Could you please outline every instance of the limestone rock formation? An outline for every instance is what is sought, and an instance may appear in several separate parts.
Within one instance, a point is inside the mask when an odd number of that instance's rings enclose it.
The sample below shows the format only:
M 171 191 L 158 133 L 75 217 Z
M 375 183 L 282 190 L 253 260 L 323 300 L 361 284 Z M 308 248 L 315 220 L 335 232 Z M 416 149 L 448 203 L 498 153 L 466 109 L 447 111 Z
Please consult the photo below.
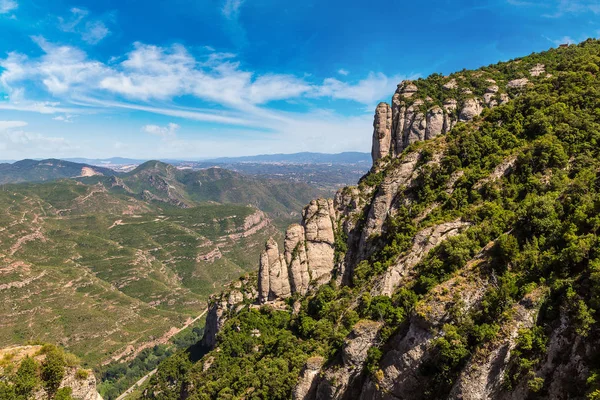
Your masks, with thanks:
M 335 212 L 333 200 L 319 199 L 312 202 L 304 209 L 302 225 L 294 224 L 287 229 L 284 245 L 284 253 L 280 254 L 278 244 L 271 238 L 267 243 L 265 249 L 261 255 L 259 267 L 259 295 L 258 299 L 261 304 L 270 301 L 287 298 L 293 293 L 305 294 L 312 282 L 317 285 L 322 284 L 330 280 L 334 267 L 334 247 L 335 237 L 334 230 Z
M 279 253 L 279 249 L 277 244 L 271 237 L 266 244 L 265 249 L 261 255 L 259 269 L 259 302 L 263 303 L 270 300 L 289 297 L 291 292 L 287 266 L 283 256 Z
M 364 320 L 357 323 L 350 334 L 345 340 L 343 345 L 340 363 L 329 366 L 325 369 L 320 371 L 315 395 L 312 397 L 306 397 L 303 399 L 324 399 L 336 400 L 358 398 L 362 389 L 362 381 L 361 377 L 363 372 L 364 366 L 368 356 L 368 350 L 377 344 L 377 338 L 380 330 L 383 324 L 379 322 Z
M 400 285 L 401 281 L 412 273 L 412 268 L 418 264 L 429 252 L 432 249 L 445 240 L 460 233 L 464 229 L 469 226 L 469 223 L 458 221 L 454 221 L 424 229 L 415 236 L 411 250 L 403 257 L 397 261 L 395 265 L 387 271 L 376 284 L 372 294 L 377 295 L 382 295 L 391 296 L 395 289 Z
M 529 80 L 526 78 L 521 78 L 513 80 L 512 80 L 507 83 L 507 88 L 520 89 L 525 87 L 529 84 Z
M 545 65 L 539 63 L 537 64 L 531 68 L 529 72 L 531 76 L 536 77 L 541 75 L 545 73 Z
M 432 139 L 445 132 L 445 118 L 443 109 L 438 106 L 436 106 L 428 110 L 426 122 L 426 130 L 425 139 Z
M 392 136 L 391 133 L 391 126 L 392 118 L 391 107 L 386 103 L 381 102 L 376 108 L 374 122 L 374 130 L 372 144 L 372 158 L 374 162 L 390 154 Z
M 227 309 L 227 302 L 215 300 L 211 302 L 206 318 L 206 321 L 203 335 L 201 345 L 207 348 L 212 348 L 215 346 L 217 333 L 221 330 L 225 322 L 224 314 Z
M 298 382 L 295 387 L 292 396 L 293 400 L 302 400 L 314 398 L 316 394 L 317 384 L 317 378 L 322 366 L 325 361 L 323 357 L 310 357 L 307 361 L 300 375 Z
M 465 102 L 459 114 L 459 121 L 464 122 L 470 121 L 475 117 L 481 114 L 483 110 L 480 100 L 476 98 L 468 98 Z
M 284 245 L 284 256 L 289 272 L 291 291 L 303 295 L 307 292 L 310 282 L 310 276 L 308 268 L 308 263 L 306 249 L 306 242 L 304 229 L 301 225 L 293 224 L 287 230 Z
M 498 398 L 504 390 L 503 383 L 506 371 L 510 361 L 510 356 L 516 345 L 516 340 L 520 329 L 530 328 L 535 325 L 540 303 L 546 291 L 539 288 L 524 297 L 519 303 L 512 307 L 511 314 L 514 316 L 510 323 L 504 326 L 496 342 L 489 343 L 472 356 L 469 363 L 455 383 L 449 396 L 451 399 L 474 400 Z
M 334 230 L 335 211 L 332 200 L 320 199 L 310 203 L 303 211 L 303 224 L 305 231 L 307 256 L 309 269 L 312 280 L 318 283 L 324 283 L 330 280 L 334 267 L 334 245 L 335 241 Z

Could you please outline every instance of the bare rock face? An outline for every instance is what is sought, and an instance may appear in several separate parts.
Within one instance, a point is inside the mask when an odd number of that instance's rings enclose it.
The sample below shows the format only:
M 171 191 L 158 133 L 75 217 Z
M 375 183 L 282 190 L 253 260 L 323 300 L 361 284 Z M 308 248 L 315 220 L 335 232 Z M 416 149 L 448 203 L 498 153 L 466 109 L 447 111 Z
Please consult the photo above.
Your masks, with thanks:
M 291 290 L 294 293 L 299 293 L 304 295 L 308 289 L 310 282 L 310 275 L 308 269 L 308 263 L 305 244 L 305 238 L 304 229 L 301 225 L 295 224 L 289 227 L 286 233 L 284 245 L 284 257 L 287 264 L 289 274 Z
M 382 102 L 376 108 L 374 120 L 374 129 L 372 145 L 372 158 L 374 162 L 390 154 L 392 139 L 392 134 L 391 130 L 392 126 L 392 113 L 390 105 Z
M 316 396 L 305 399 L 313 398 L 317 400 L 332 400 L 353 399 L 358 398 L 362 389 L 362 374 L 368 354 L 368 350 L 377 344 L 378 334 L 384 323 L 366 320 L 362 320 L 355 325 L 352 331 L 344 341 L 340 363 L 330 366 L 326 369 L 321 371 L 317 387 Z
M 336 213 L 333 200 L 319 199 L 311 202 L 303 211 L 303 218 L 302 225 L 294 224 L 288 228 L 284 243 L 284 254 L 280 253 L 277 243 L 272 239 L 268 241 L 260 259 L 258 282 L 258 300 L 260 304 L 287 298 L 293 293 L 305 294 L 311 284 L 318 285 L 328 282 L 331 278 L 334 267 L 334 245 L 335 241 L 334 224 Z
M 319 199 L 311 202 L 303 211 L 303 224 L 305 231 L 307 257 L 311 280 L 319 284 L 325 283 L 331 279 L 331 275 L 334 268 L 334 245 L 335 241 L 334 230 L 335 211 L 332 200 Z
M 205 348 L 213 348 L 216 344 L 216 338 L 217 334 L 222 328 L 225 322 L 224 313 L 226 312 L 228 304 L 226 302 L 213 299 L 210 304 L 206 319 L 203 337 L 201 343 Z
M 405 116 L 403 137 L 402 144 L 402 149 L 406 148 L 412 143 L 425 140 L 426 124 L 426 116 L 420 111 L 420 107 L 424 104 L 422 100 L 416 100 L 406 111 Z
M 270 300 L 287 298 L 291 295 L 290 283 L 288 275 L 288 270 L 284 258 L 279 252 L 277 243 L 271 238 L 267 243 L 265 249 L 261 255 L 259 270 L 259 302 L 263 303 Z
M 462 109 L 459 114 L 459 121 L 464 122 L 470 121 L 476 117 L 476 116 L 480 115 L 483 110 L 481 103 L 478 98 L 470 98 L 465 101 Z
M 450 90 L 457 89 L 458 87 L 458 85 L 456 79 L 452 79 L 442 86 L 442 88 L 446 90 Z
M 425 139 L 431 139 L 436 137 L 444 132 L 444 111 L 440 107 L 436 106 L 429 110 L 427 114 Z
M 488 105 L 489 107 L 493 107 L 497 105 L 497 101 L 495 99 L 497 94 L 499 90 L 498 86 L 494 84 L 487 88 L 485 93 L 483 97 L 484 101 L 484 103 Z
M 363 257 L 368 251 L 368 244 L 369 240 L 372 236 L 381 234 L 384 223 L 390 211 L 392 204 L 398 195 L 400 188 L 409 184 L 413 176 L 419 157 L 419 153 L 413 153 L 408 155 L 403 159 L 401 164 L 385 177 L 376 194 L 371 204 L 366 224 L 363 230 L 359 246 L 359 252 Z
M 445 110 L 444 121 L 444 132 L 450 131 L 454 126 L 455 122 L 453 118 L 451 117 L 454 113 L 457 108 L 457 101 L 454 99 L 446 99 L 443 104 L 444 112 Z
M 68 387 L 72 388 L 72 397 L 76 400 L 96 400 L 101 399 L 100 395 L 97 393 L 96 384 L 96 379 L 92 371 L 89 371 L 87 378 L 81 379 L 76 376 L 77 369 L 72 369 L 67 371 L 66 375 L 61 383 L 60 387 Z
M 367 359 L 367 353 L 370 348 L 375 345 L 377 336 L 384 323 L 372 321 L 364 320 L 358 322 L 354 327 L 350 335 L 346 338 L 342 352 L 342 357 L 344 365 L 353 367 L 354 368 L 362 365 Z
M 458 235 L 461 231 L 470 225 L 469 223 L 460 221 L 454 221 L 427 228 L 418 233 L 413 240 L 413 246 L 408 254 L 398 260 L 394 266 L 388 270 L 376 284 L 373 290 L 373 295 L 382 295 L 391 296 L 403 279 L 410 275 L 414 267 L 435 247 L 450 237 Z
M 519 303 L 512 307 L 511 314 L 513 318 L 509 323 L 502 327 L 499 337 L 496 341 L 488 343 L 473 356 L 456 382 L 448 398 L 467 400 L 496 399 L 503 390 L 503 379 L 509 363 L 512 351 L 516 345 L 516 341 L 520 329 L 533 327 L 536 322 L 539 307 L 545 291 L 539 288 L 523 298 Z
M 325 361 L 323 357 L 310 357 L 307 361 L 300 375 L 298 382 L 293 390 L 292 397 L 293 400 L 302 400 L 315 398 L 317 386 L 317 378 L 322 366 Z
M 390 350 L 385 353 L 380 363 L 382 374 L 381 379 L 376 383 L 369 379 L 364 386 L 360 398 L 365 400 L 372 399 L 390 400 L 395 399 L 422 399 L 425 395 L 425 389 L 429 378 L 420 374 L 419 369 L 432 357 L 433 339 L 443 334 L 443 325 L 452 321 L 451 304 L 460 305 L 463 312 L 467 312 L 477 306 L 483 298 L 489 284 L 487 274 L 480 270 L 481 261 L 478 255 L 456 276 L 438 286 L 421 302 L 417 306 L 414 314 L 410 319 L 408 329 L 402 330 L 390 342 Z
M 529 84 L 529 80 L 526 78 L 522 78 L 518 79 L 512 80 L 507 83 L 507 87 L 510 88 L 512 88 L 521 89 L 525 87 Z
M 536 77 L 541 75 L 545 73 L 545 65 L 543 64 L 539 64 L 539 63 L 532 67 L 529 72 L 531 76 Z

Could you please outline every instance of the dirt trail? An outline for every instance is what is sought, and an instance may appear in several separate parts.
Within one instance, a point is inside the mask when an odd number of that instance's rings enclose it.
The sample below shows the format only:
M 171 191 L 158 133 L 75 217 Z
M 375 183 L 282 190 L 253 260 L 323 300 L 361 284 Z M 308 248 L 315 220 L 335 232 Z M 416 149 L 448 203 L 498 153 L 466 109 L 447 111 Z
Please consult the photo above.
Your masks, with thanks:
M 153 375 L 158 371 L 154 369 L 140 379 L 134 384 L 120 395 L 116 400 L 122 400 L 128 395 L 132 393 L 135 389 L 139 387 L 149 379 Z M 171 338 L 171 337 L 187 328 L 196 322 L 204 316 L 208 311 L 207 307 L 200 315 L 193 319 L 186 322 L 183 327 L 179 328 L 173 328 L 159 340 L 163 340 L 164 338 L 168 336 L 167 340 Z M 145 348 L 154 346 L 154 343 L 149 346 L 145 346 L 155 341 L 145 344 L 139 348 L 134 352 L 134 355 L 130 355 L 127 359 L 129 361 L 132 356 L 134 357 Z

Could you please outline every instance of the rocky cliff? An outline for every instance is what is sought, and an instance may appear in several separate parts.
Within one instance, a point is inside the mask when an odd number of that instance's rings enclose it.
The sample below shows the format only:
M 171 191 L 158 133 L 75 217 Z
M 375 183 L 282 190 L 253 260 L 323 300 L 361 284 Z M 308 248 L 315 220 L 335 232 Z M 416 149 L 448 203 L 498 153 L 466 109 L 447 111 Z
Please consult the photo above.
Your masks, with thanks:
M 8 400 L 17 399 L 26 399 L 45 400 L 57 396 L 60 391 L 67 391 L 73 400 L 103 400 L 96 389 L 96 379 L 92 371 L 80 368 L 76 364 L 74 356 L 64 353 L 59 349 L 50 345 L 31 345 L 27 346 L 19 346 L 0 349 L 0 398 Z M 56 381 L 57 385 L 53 390 L 49 389 L 52 378 L 45 368 L 46 362 L 50 353 L 58 354 L 58 358 L 54 358 L 52 365 L 56 368 L 51 370 L 60 381 Z M 29 369 L 23 366 L 25 360 L 29 362 Z
M 301 223 L 289 227 L 283 244 L 269 239 L 261 256 L 257 280 L 215 299 L 207 325 L 206 344 L 216 347 L 199 367 L 192 368 L 192 385 L 160 371 L 153 383 L 160 393 L 171 390 L 165 381 L 196 398 L 229 396 L 308 399 L 451 399 L 600 398 L 598 323 L 600 262 L 597 216 L 600 202 L 600 152 L 595 144 L 600 140 L 600 42 L 590 41 L 580 44 L 474 70 L 400 83 L 390 102 L 377 105 L 373 127 L 373 168 L 355 187 L 342 188 L 333 200 L 317 199 L 304 209 Z

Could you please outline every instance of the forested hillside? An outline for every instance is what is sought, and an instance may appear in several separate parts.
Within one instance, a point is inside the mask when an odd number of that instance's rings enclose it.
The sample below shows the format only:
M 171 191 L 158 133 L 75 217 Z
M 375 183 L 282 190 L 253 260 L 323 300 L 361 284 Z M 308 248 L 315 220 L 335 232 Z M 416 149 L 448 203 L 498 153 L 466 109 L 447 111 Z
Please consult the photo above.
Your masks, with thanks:
M 390 104 L 380 103 L 375 114 L 373 153 L 374 167 L 356 186 L 339 191 L 334 202 L 314 202 L 304 210 L 302 225 L 289 227 L 280 256 L 277 243 L 270 240 L 261 258 L 258 280 L 244 280 L 213 300 L 207 326 L 215 349 L 198 361 L 183 351 L 164 362 L 142 397 L 158 399 L 448 399 L 600 398 L 599 360 L 600 260 L 598 232 L 600 225 L 600 41 L 590 41 L 448 76 L 439 75 L 400 84 Z

